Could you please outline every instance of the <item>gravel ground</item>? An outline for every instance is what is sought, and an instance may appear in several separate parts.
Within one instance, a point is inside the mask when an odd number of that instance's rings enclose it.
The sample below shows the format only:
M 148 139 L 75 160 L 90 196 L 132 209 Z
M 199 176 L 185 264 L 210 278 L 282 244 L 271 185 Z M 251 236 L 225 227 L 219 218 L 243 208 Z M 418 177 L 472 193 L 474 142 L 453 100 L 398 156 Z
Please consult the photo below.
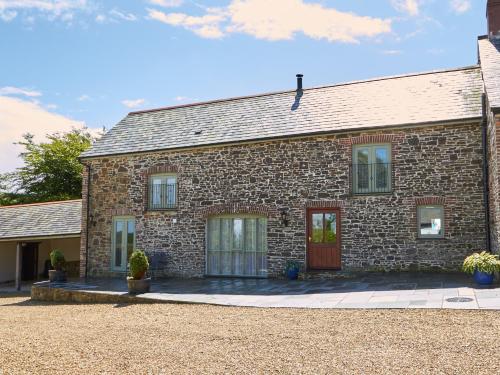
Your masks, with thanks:
M 500 374 L 500 313 L 489 311 L 411 310 L 315 310 L 239 308 L 193 305 L 162 304 L 152 305 L 74 305 L 33 302 L 25 297 L 0 298 L 0 374 L 23 373 L 79 374 L 110 373 L 114 374 L 229 373 L 248 373 L 437 374 Z

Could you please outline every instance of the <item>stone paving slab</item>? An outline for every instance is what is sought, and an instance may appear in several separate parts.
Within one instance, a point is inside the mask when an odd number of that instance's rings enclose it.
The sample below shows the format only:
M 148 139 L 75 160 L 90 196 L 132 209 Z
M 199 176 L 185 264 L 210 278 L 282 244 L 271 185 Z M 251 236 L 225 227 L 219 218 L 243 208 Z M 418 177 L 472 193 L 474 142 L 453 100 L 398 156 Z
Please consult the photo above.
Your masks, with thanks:
M 480 288 L 473 284 L 470 278 L 464 275 L 444 274 L 371 274 L 352 280 L 312 280 L 296 281 L 261 279 L 240 279 L 218 278 L 192 279 L 162 279 L 153 281 L 151 293 L 136 295 L 128 294 L 125 279 L 85 279 L 64 283 L 55 283 L 43 282 L 34 284 L 32 290 L 32 299 L 48 300 L 64 302 L 97 303 L 109 302 L 114 303 L 194 303 L 230 306 L 262 307 L 366 309 L 481 309 L 500 310 L 500 285 L 497 284 L 489 288 Z

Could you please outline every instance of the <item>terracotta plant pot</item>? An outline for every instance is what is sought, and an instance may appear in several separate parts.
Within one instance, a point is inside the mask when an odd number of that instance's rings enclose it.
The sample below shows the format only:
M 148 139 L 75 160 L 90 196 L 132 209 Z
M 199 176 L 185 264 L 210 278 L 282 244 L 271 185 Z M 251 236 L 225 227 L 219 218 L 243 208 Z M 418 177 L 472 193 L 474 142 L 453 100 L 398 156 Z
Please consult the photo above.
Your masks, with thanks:
M 66 282 L 67 280 L 67 278 L 66 271 L 60 270 L 49 270 L 49 281 L 52 282 Z
M 129 293 L 132 294 L 137 294 L 148 293 L 150 290 L 151 282 L 151 278 L 146 278 L 137 280 L 130 277 L 127 277 L 127 281 Z

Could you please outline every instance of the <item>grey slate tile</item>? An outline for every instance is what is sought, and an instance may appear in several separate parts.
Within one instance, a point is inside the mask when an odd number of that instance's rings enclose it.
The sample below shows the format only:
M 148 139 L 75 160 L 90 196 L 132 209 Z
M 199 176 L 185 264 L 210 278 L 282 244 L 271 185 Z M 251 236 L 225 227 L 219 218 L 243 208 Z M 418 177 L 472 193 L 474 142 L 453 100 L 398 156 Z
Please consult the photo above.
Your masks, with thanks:
M 50 236 L 55 235 L 67 235 L 80 234 L 81 230 L 81 218 L 82 200 L 74 200 L 72 201 L 66 201 L 45 203 L 13 206 L 0 207 L 0 239 Z
M 479 66 L 459 69 L 383 78 L 315 88 L 305 89 L 296 108 L 292 106 L 296 100 L 296 91 L 290 91 L 223 100 L 155 110 L 131 113 L 122 120 L 81 156 L 88 157 L 190 147 L 196 147 L 222 143 L 285 137 L 326 132 L 345 131 L 356 129 L 385 127 L 481 118 L 481 99 L 483 84 Z M 201 135 L 194 133 L 202 129 Z

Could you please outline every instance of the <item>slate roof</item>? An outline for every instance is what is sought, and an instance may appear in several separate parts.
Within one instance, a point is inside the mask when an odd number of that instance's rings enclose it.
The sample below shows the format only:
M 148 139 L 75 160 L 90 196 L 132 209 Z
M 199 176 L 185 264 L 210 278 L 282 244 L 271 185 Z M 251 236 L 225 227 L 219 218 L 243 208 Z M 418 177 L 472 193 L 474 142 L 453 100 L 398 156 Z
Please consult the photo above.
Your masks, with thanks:
M 479 56 L 483 74 L 484 83 L 490 106 L 494 109 L 500 109 L 500 40 L 498 39 L 491 41 L 486 37 L 481 37 L 478 42 L 479 50 Z
M 481 108 L 482 80 L 479 66 L 382 78 L 308 89 L 304 89 L 302 97 L 298 97 L 296 91 L 289 91 L 216 101 L 130 113 L 82 155 L 83 158 L 108 155 L 171 149 L 287 137 L 309 134 L 439 122 L 481 118 Z
M 76 235 L 81 233 L 81 218 L 82 200 L 72 200 L 70 201 L 65 201 L 0 207 L 0 240 L 7 239 L 27 238 L 70 235 Z

